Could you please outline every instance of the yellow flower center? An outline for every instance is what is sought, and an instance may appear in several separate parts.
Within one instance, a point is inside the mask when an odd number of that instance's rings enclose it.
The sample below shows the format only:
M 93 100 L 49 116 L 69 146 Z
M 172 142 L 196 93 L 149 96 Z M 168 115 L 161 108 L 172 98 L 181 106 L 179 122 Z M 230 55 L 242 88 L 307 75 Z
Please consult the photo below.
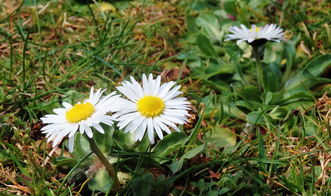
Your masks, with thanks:
M 251 28 L 250 31 L 254 31 L 254 29 L 256 33 L 260 31 L 260 28 L 258 27 L 253 28 L 255 29 Z
M 85 120 L 93 114 L 95 110 L 94 105 L 88 102 L 80 104 L 75 104 L 74 107 L 67 111 L 65 115 L 66 118 L 69 122 L 74 123 L 81 122 L 79 121 Z
M 152 96 L 144 96 L 144 97 L 140 99 L 137 103 L 137 109 L 143 116 L 148 117 L 154 117 L 159 115 L 163 110 L 165 105 L 163 100 L 158 97 Z

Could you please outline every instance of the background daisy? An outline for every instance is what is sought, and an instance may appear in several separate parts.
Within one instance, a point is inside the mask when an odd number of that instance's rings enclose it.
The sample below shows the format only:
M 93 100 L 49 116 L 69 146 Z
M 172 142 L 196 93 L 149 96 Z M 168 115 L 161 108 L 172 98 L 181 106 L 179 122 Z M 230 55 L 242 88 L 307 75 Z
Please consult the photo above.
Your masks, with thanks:
M 102 123 L 112 126 L 114 118 L 108 115 L 107 114 L 115 103 L 118 96 L 114 93 L 104 96 L 101 100 L 101 96 L 105 90 L 99 89 L 95 94 L 92 86 L 89 98 L 82 103 L 78 103 L 73 106 L 67 102 L 63 102 L 64 108 L 58 108 L 53 110 L 55 114 L 49 114 L 41 118 L 42 122 L 49 125 L 42 128 L 41 131 L 46 134 L 48 141 L 53 141 L 53 148 L 60 143 L 65 136 L 69 135 L 69 151 L 72 152 L 74 147 L 74 136 L 78 129 L 81 134 L 85 133 L 89 138 L 93 137 L 92 127 L 101 133 L 104 133 L 104 129 L 99 125 Z
M 176 97 L 182 93 L 179 90 L 180 86 L 175 86 L 175 81 L 168 82 L 161 85 L 161 77 L 159 76 L 154 80 L 152 74 L 149 75 L 148 80 L 145 74 L 142 75 L 142 87 L 133 77 L 129 77 L 131 81 L 123 81 L 122 86 L 116 87 L 127 99 L 120 98 L 116 108 L 114 116 L 115 116 L 119 119 L 118 127 L 121 129 L 125 128 L 125 132 L 135 132 L 135 140 L 141 141 L 147 129 L 149 141 L 153 144 L 154 142 L 154 130 L 159 138 L 163 140 L 163 131 L 169 134 L 171 133 L 169 126 L 177 131 L 180 131 L 176 124 L 184 124 L 188 116 L 189 102 L 183 97 Z
M 229 30 L 232 34 L 225 35 L 227 36 L 226 42 L 228 40 L 238 40 L 237 43 L 238 44 L 244 41 L 246 41 L 251 44 L 252 43 L 258 41 L 274 41 L 278 42 L 283 40 L 284 33 L 282 29 L 275 24 L 268 24 L 262 27 L 257 27 L 256 25 L 252 25 L 250 29 L 246 28 L 246 26 L 242 25 L 239 26 L 241 27 L 234 26 L 230 27 Z

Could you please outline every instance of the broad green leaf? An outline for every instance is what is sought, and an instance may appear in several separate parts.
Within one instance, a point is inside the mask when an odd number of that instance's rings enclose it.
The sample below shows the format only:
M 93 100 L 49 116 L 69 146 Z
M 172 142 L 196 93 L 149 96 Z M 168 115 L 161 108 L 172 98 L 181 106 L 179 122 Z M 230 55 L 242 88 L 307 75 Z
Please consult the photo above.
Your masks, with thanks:
M 113 136 L 113 141 L 115 146 L 127 151 L 129 151 L 133 149 L 136 142 L 135 143 L 134 137 L 132 133 L 125 133 L 121 130 L 115 130 Z M 111 139 L 110 137 L 109 139 Z
M 284 55 L 286 59 L 286 66 L 290 68 L 287 69 L 291 69 L 292 68 L 295 61 L 296 55 L 296 49 L 294 43 L 291 41 L 286 41 L 288 42 L 284 42 Z
M 171 153 L 177 150 L 178 150 L 178 148 L 182 146 L 185 141 L 186 136 L 187 137 L 184 133 L 180 132 L 173 132 L 170 134 L 165 136 L 163 139 L 159 141 L 153 150 L 153 155 L 160 157 L 165 157 Z
M 206 85 L 212 89 L 215 89 L 213 90 L 221 92 L 226 91 L 230 91 L 230 87 L 228 83 L 220 79 L 210 80 L 202 79 L 201 81 Z
M 75 137 L 75 139 L 74 144 L 75 142 L 74 149 L 74 154 L 78 155 L 78 157 L 83 157 L 90 153 L 91 151 L 89 143 L 84 136 L 80 134 L 76 134 Z
M 242 119 L 244 120 L 246 118 L 246 114 L 239 109 L 234 102 L 231 101 L 224 97 L 221 97 L 222 101 L 223 109 L 222 111 L 227 115 L 232 117 Z
M 172 173 L 174 174 L 180 170 L 181 170 L 182 167 L 184 162 L 184 159 L 178 159 L 180 160 L 175 160 L 174 162 L 169 165 L 168 166 Z
M 267 64 L 273 63 L 280 64 L 282 59 L 283 59 L 283 55 L 284 47 L 282 42 L 274 42 L 272 43 L 270 42 L 265 45 L 266 46 L 265 48 L 263 62 Z
M 105 125 L 103 127 L 105 133 L 103 134 L 94 129 L 94 133 L 93 137 L 95 141 L 98 145 L 98 146 L 104 153 L 108 149 L 112 148 L 113 144 L 113 135 L 116 131 L 115 132 L 113 125 L 112 127 Z
M 313 87 L 313 86 L 321 83 L 325 83 L 331 80 L 321 80 L 317 81 L 317 77 L 319 76 L 331 67 L 331 54 L 327 54 L 315 58 L 313 59 L 308 63 L 306 65 L 303 70 L 290 79 L 285 83 L 284 89 L 287 89 L 288 92 L 290 89 L 294 89 L 298 87 L 303 85 L 307 88 L 309 88 Z
M 331 54 L 327 54 L 315 58 L 309 62 L 308 62 L 303 71 L 308 71 L 314 76 L 319 76 L 323 73 L 328 69 L 331 67 Z
M 247 86 L 245 86 L 240 90 L 238 95 L 242 98 L 247 101 L 255 101 L 259 102 L 261 101 L 260 94 L 261 94 L 257 86 L 249 85 Z
M 190 159 L 192 158 L 202 151 L 205 147 L 204 143 L 203 145 L 198 146 L 190 150 L 183 155 L 179 160 L 175 160 L 172 164 L 168 165 L 169 169 L 171 170 L 173 174 L 179 171 L 182 167 L 185 159 Z
M 210 132 L 210 136 L 208 133 L 206 136 L 206 140 L 205 138 L 206 144 L 209 147 L 217 148 L 217 149 L 228 146 L 234 146 L 236 143 L 236 134 L 231 131 L 230 129 L 217 126 L 219 127 L 216 127 L 212 130 Z
M 144 176 L 133 179 L 130 185 L 130 188 L 132 192 L 133 196 L 146 196 L 150 195 L 152 187 L 153 178 L 152 174 L 148 173 L 149 174 L 145 174 Z
M 220 60 L 216 60 L 210 59 L 210 60 L 208 65 L 204 71 L 203 75 L 201 75 L 201 78 L 206 79 L 211 77 L 214 76 L 222 74 L 233 74 L 235 71 L 235 65 L 230 63 L 227 64 L 223 62 Z
M 283 99 L 281 103 L 279 104 L 284 105 L 288 103 L 291 103 L 295 101 L 306 100 L 314 100 L 314 96 L 311 92 L 306 89 L 302 87 L 298 87 L 295 89 L 291 89 L 293 90 L 284 93 L 283 95 Z
M 215 40 L 219 40 L 217 41 L 221 42 L 224 35 L 224 32 L 221 32 L 218 18 L 216 17 L 214 13 L 202 13 L 196 20 L 196 22 L 197 26 L 201 27 L 201 29 L 202 33 L 206 35 L 209 38 Z
M 202 34 L 199 34 L 197 38 L 197 44 L 199 48 L 201 51 L 202 52 L 209 57 L 213 57 L 216 58 L 217 56 L 217 55 L 213 47 L 213 46 L 208 38 Z
M 239 100 L 241 101 L 236 101 L 236 106 L 242 108 L 244 108 L 250 111 L 254 111 L 258 109 L 261 105 L 261 103 L 260 102 L 252 101 L 247 101 Z
M 205 147 L 204 143 L 203 145 L 199 145 L 199 146 L 192 149 L 185 153 L 181 158 L 184 159 L 190 159 L 192 158 L 202 151 Z
M 281 120 L 285 118 L 289 111 L 283 107 L 276 106 L 276 107 L 271 110 L 268 114 L 272 119 Z
M 221 187 L 221 191 L 220 189 L 218 193 L 220 194 L 218 195 L 222 195 L 230 191 L 231 191 L 231 189 L 227 187 L 223 187 L 222 189 Z
M 267 92 L 262 94 L 264 103 L 268 105 L 276 105 L 280 104 L 283 98 L 283 92 L 281 91 L 277 92 Z
M 274 92 L 278 91 L 280 87 L 281 77 L 281 73 L 279 69 L 278 64 L 274 63 L 271 63 L 264 67 L 263 74 L 263 86 L 265 91 L 269 91 Z
M 207 195 L 205 196 L 218 196 L 219 194 L 218 195 L 218 190 L 211 190 L 205 194 Z
M 97 173 L 88 183 L 89 189 L 93 191 L 100 191 L 104 193 L 106 193 L 111 189 L 112 183 L 111 179 L 108 173 L 105 168 L 101 168 Z
M 264 112 L 262 111 L 255 111 L 250 113 L 249 113 L 246 118 L 246 121 L 252 124 L 256 124 L 265 126 L 269 124 L 273 124 L 273 122 L 270 116 Z

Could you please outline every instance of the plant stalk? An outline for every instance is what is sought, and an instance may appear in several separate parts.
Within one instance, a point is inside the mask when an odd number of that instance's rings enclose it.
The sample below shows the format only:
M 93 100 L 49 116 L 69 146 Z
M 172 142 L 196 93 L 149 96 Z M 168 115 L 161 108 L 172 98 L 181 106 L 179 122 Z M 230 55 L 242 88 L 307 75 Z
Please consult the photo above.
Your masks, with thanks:
M 105 167 L 108 172 L 114 183 L 114 188 L 113 186 L 114 191 L 118 192 L 122 189 L 121 188 L 119 181 L 117 177 L 117 173 L 116 172 L 105 156 L 103 154 L 98 147 L 93 138 L 90 138 L 86 136 L 87 140 L 89 141 L 90 147 L 92 151 L 93 152 L 94 152 Z
M 262 91 L 263 87 L 263 70 L 260 58 L 258 49 L 260 48 L 257 46 L 253 46 L 253 50 L 254 56 L 256 60 L 256 66 L 257 76 L 258 86 L 261 91 Z

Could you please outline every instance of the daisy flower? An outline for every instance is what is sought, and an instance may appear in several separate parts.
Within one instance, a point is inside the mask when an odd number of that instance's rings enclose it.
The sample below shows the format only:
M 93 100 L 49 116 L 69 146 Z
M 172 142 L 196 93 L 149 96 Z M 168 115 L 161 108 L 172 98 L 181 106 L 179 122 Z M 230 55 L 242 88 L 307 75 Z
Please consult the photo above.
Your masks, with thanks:
M 256 44 L 261 45 L 265 43 L 267 41 L 274 41 L 278 42 L 283 40 L 284 33 L 282 29 L 275 24 L 268 24 L 262 27 L 258 27 L 254 25 L 252 25 L 250 29 L 247 29 L 244 25 L 240 25 L 240 28 L 236 26 L 229 27 L 229 31 L 233 34 L 228 34 L 227 37 L 226 41 L 229 40 L 237 40 L 237 44 L 242 43 L 240 42 L 246 41 L 250 44 L 252 45 Z
M 46 134 L 47 141 L 53 141 L 53 148 L 59 144 L 65 136 L 69 135 L 69 151 L 72 152 L 74 147 L 74 138 L 75 134 L 78 130 L 81 134 L 85 133 L 89 138 L 93 138 L 93 133 L 91 128 L 94 128 L 101 133 L 104 133 L 104 130 L 100 124 L 103 123 L 107 125 L 112 126 L 114 117 L 107 115 L 107 114 L 118 97 L 114 92 L 110 94 L 101 98 L 101 96 L 105 90 L 99 89 L 95 94 L 93 86 L 91 89 L 89 98 L 82 102 L 78 102 L 75 106 L 63 101 L 64 108 L 58 108 L 53 110 L 55 114 L 49 114 L 41 118 L 42 122 L 49 125 L 47 125 L 41 129 L 42 133 Z
M 135 140 L 141 141 L 146 131 L 147 131 L 149 140 L 153 145 L 154 141 L 154 130 L 159 138 L 163 140 L 163 131 L 170 135 L 171 132 L 169 128 L 170 127 L 177 131 L 180 131 L 176 124 L 184 124 L 188 117 L 189 103 L 184 97 L 176 97 L 182 93 L 179 90 L 180 86 L 175 86 L 175 81 L 168 82 L 161 85 L 161 78 L 159 75 L 155 80 L 151 74 L 147 78 L 145 74 L 142 75 L 142 87 L 133 77 L 129 77 L 131 81 L 124 81 L 121 86 L 116 88 L 128 99 L 119 98 L 116 110 L 114 116 L 116 116 L 118 120 L 118 127 L 126 132 L 135 132 Z

